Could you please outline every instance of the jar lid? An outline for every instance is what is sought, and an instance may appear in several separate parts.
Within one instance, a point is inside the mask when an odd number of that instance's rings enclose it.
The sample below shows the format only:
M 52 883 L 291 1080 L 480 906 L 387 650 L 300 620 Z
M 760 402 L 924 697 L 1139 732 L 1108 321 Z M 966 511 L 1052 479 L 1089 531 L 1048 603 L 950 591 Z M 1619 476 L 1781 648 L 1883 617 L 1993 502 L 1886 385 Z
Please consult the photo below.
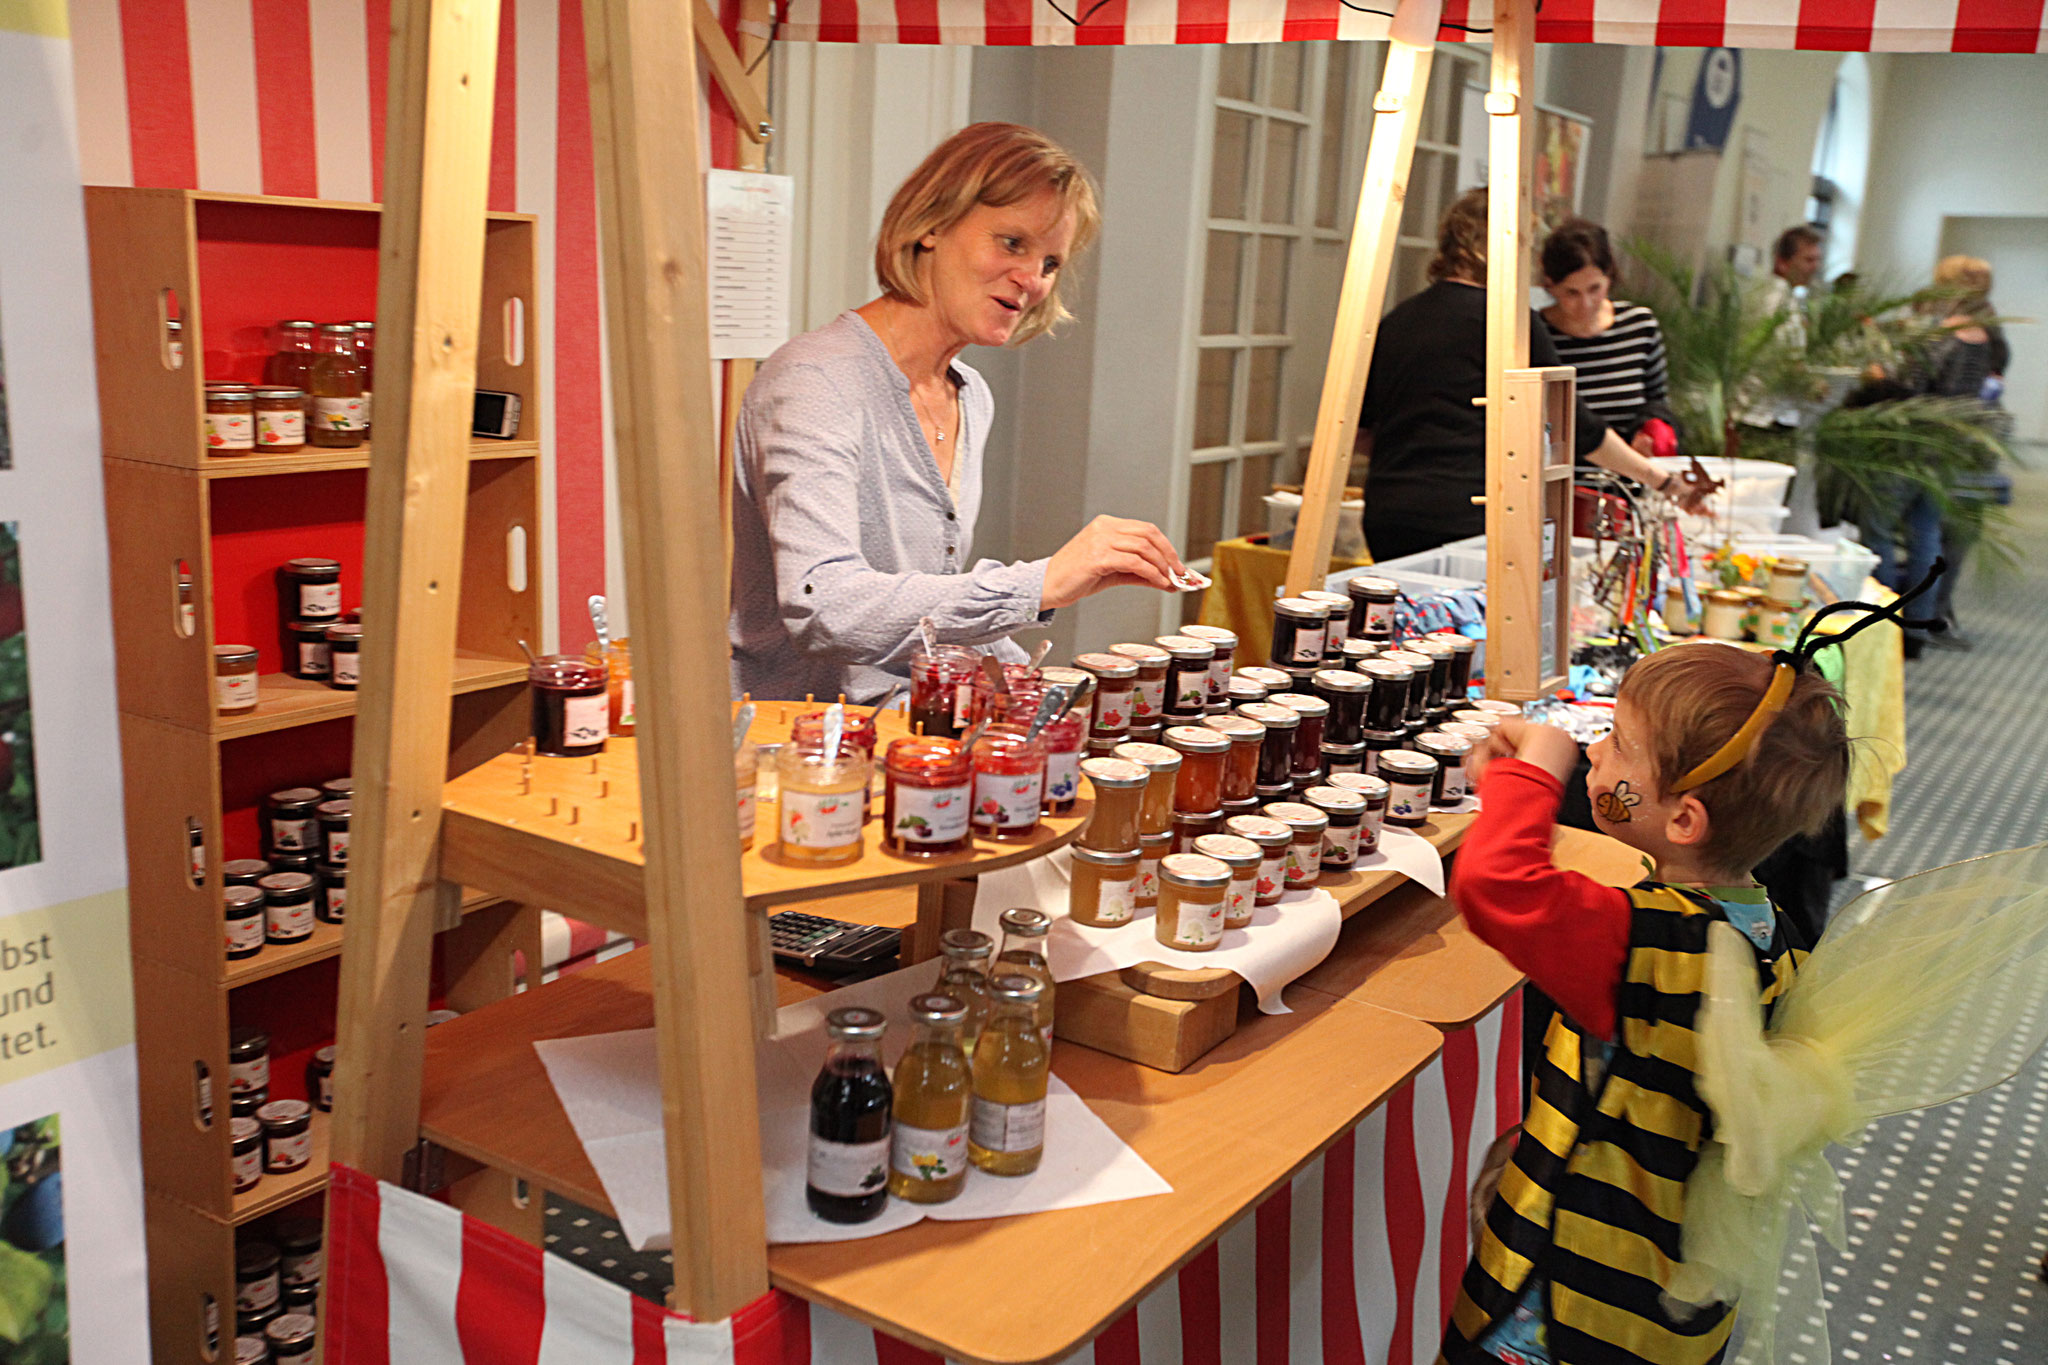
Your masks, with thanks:
M 1118 852 L 1105 852 L 1076 844 L 1069 847 L 1075 860 L 1097 866 L 1118 869 L 1134 868 L 1142 856 L 1140 850 L 1134 849 Z
M 318 325 L 318 331 L 323 335 L 354 335 L 354 323 L 328 323 Z
M 332 863 L 323 861 L 318 864 L 321 879 L 330 886 L 345 885 L 347 877 L 348 865 L 344 863 Z
M 1157 857 L 1157 851 L 1171 845 L 1174 839 L 1172 831 L 1155 834 L 1141 833 L 1139 839 L 1141 852 Z
M 1454 736 L 1463 739 L 1476 748 L 1488 739 L 1492 730 L 1483 724 L 1460 722 L 1452 722 L 1439 727 L 1440 733 Z
M 1021 973 L 1011 972 L 993 976 L 988 987 L 991 997 L 1012 1002 L 1034 1003 L 1040 998 L 1043 988 L 1042 983 L 1035 978 Z
M 1312 675 L 1312 684 L 1320 690 L 1349 694 L 1366 692 L 1370 687 L 1370 680 L 1357 671 L 1344 669 L 1322 669 Z
M 295 805 L 309 803 L 317 804 L 323 795 L 320 790 L 308 787 L 294 787 L 271 792 L 269 799 L 275 805 Z
M 281 321 L 276 325 L 282 329 L 294 329 L 299 328 L 312 329 L 317 325 L 313 320 L 287 320 Z
M 315 1319 L 311 1315 L 291 1313 L 274 1318 L 265 1328 L 265 1336 L 275 1345 L 295 1345 L 312 1340 L 316 1326 Z
M 1380 656 L 1382 660 L 1398 663 L 1411 669 L 1422 670 L 1432 667 L 1433 662 L 1428 655 L 1420 653 L 1411 648 L 1405 647 L 1387 651 Z
M 964 1021 L 967 1013 L 967 1005 L 953 995 L 935 992 L 914 996 L 908 1003 L 908 1009 L 912 1018 L 918 1022 L 950 1024 Z
M 971 959 L 988 957 L 993 954 L 994 942 L 990 936 L 979 931 L 964 928 L 945 931 L 941 937 L 941 950 L 945 956 Z
M 1806 561 L 1790 558 L 1781 558 L 1774 561 L 1770 569 L 1773 574 L 1787 574 L 1803 577 L 1809 572 L 1809 566 Z
M 374 332 L 376 325 L 374 321 L 368 320 L 357 320 L 350 323 L 349 325 L 359 332 L 364 331 Z
M 1306 718 L 1315 718 L 1328 716 L 1330 708 L 1328 702 L 1321 698 L 1302 693 L 1283 692 L 1271 695 L 1268 703 L 1283 706 Z
M 1170 657 L 1167 651 L 1154 644 L 1132 643 L 1124 643 L 1111 646 L 1108 652 L 1146 664 L 1166 662 Z
M 1108 652 L 1092 652 L 1075 656 L 1074 665 L 1101 678 L 1116 680 L 1134 678 L 1138 670 L 1136 662 L 1131 658 Z
M 1451 658 L 1456 652 L 1454 648 L 1448 641 L 1430 635 L 1417 641 L 1413 644 L 1413 652 L 1423 655 L 1433 661 L 1441 658 Z
M 259 879 L 258 886 L 267 892 L 288 895 L 311 890 L 314 884 L 314 878 L 307 873 L 287 871 L 273 873 Z
M 284 567 L 289 570 L 299 573 L 312 573 L 339 572 L 341 565 L 337 559 L 322 557 L 301 557 L 288 560 Z
M 1149 774 L 1175 770 L 1182 764 L 1182 757 L 1180 753 L 1163 745 L 1140 742 L 1127 742 L 1119 745 L 1112 751 L 1114 757 L 1139 764 L 1147 769 Z
M 1217 646 L 1217 653 L 1221 655 L 1236 648 L 1239 641 L 1236 633 L 1226 628 L 1197 624 L 1183 627 L 1179 633 L 1185 636 L 1202 640 Z
M 257 1119 L 245 1117 L 235 1117 L 230 1120 L 231 1141 L 237 1144 L 260 1136 L 261 1126 Z
M 1475 707 L 1452 712 L 1453 722 L 1477 725 L 1490 731 L 1497 728 L 1501 721 L 1501 713 Z
M 1331 759 L 1343 760 L 1361 758 L 1366 750 L 1366 744 L 1362 742 L 1354 744 L 1338 744 L 1325 741 L 1321 746 L 1321 750 L 1326 760 Z
M 293 1123 L 310 1119 L 311 1109 L 307 1101 L 292 1099 L 281 1099 L 267 1103 L 259 1108 L 256 1116 L 266 1127 Z
M 1265 727 L 1257 721 L 1238 714 L 1225 713 L 1205 717 L 1201 723 L 1204 727 L 1224 735 L 1234 743 L 1242 739 L 1257 742 L 1262 740 Z
M 205 391 L 210 395 L 224 391 L 253 391 L 252 386 L 246 382 L 238 381 L 209 381 L 204 384 Z
M 1160 873 L 1163 880 L 1184 886 L 1205 888 L 1227 884 L 1231 877 L 1231 870 L 1228 865 L 1214 858 L 1197 853 L 1177 853 L 1168 855 L 1161 860 Z
M 322 1046 L 314 1052 L 315 1060 L 332 1066 L 336 1059 L 336 1050 L 335 1045 L 330 1044 Z
M 1211 642 L 1185 635 L 1158 636 L 1155 643 L 1175 658 L 1186 660 L 1196 659 L 1213 660 L 1217 651 Z
M 864 1007 L 843 1007 L 829 1012 L 826 1021 L 827 1034 L 833 1039 L 839 1041 L 871 1041 L 880 1039 L 886 1028 L 886 1019 L 879 1011 Z
M 352 775 L 345 775 L 328 779 L 322 782 L 321 787 L 322 791 L 337 796 L 347 796 L 352 795 L 354 788 Z
M 228 918 L 243 918 L 260 910 L 264 902 L 264 894 L 257 886 L 245 885 L 230 885 L 223 888 L 224 904 Z
M 541 656 L 529 665 L 528 679 L 530 683 L 570 688 L 603 686 L 608 681 L 608 671 L 603 665 L 590 663 L 577 656 L 555 654 Z M 854 713 L 848 712 L 846 728 L 851 729 L 855 722 Z M 798 717 L 799 725 L 804 717 Z
M 1070 695 L 1077 701 L 1094 686 L 1095 675 L 1085 669 L 1048 665 L 1039 670 L 1041 682 L 1047 686 L 1062 686 L 1068 688 Z
M 998 921 L 1006 933 L 1024 937 L 1042 937 L 1049 931 L 1050 920 L 1041 910 L 1028 907 L 1016 907 L 1002 911 Z
M 356 622 L 341 622 L 328 627 L 326 632 L 328 640 L 336 643 L 347 640 L 360 642 L 363 632 L 361 624 Z M 600 672 L 598 681 L 602 682 L 602 673 Z
M 1334 773 L 1327 778 L 1328 785 L 1357 793 L 1366 799 L 1368 805 L 1383 801 L 1389 796 L 1389 788 L 1385 780 L 1373 774 L 1357 773 Z
M 206 400 L 233 403 L 253 402 L 256 392 L 247 384 L 208 384 L 205 390 Z
M 1503 716 L 1518 716 L 1522 714 L 1522 707 L 1516 702 L 1487 698 L 1478 700 L 1473 703 L 1474 708 L 1491 712 Z
M 352 814 L 352 798 L 338 798 L 321 802 L 316 808 L 319 815 L 324 819 L 339 820 L 349 818 Z
M 235 1339 L 235 1365 L 266 1365 L 270 1358 L 269 1344 L 261 1337 L 244 1335 Z
M 1301 713 L 1286 705 L 1270 700 L 1265 702 L 1249 703 L 1238 707 L 1235 714 L 1258 723 L 1269 729 L 1290 729 L 1299 728 Z
M 262 1275 L 275 1267 L 280 1258 L 277 1248 L 264 1240 L 242 1243 L 237 1249 L 236 1262 L 238 1275 Z
M 1392 601 L 1398 597 L 1400 590 L 1398 583 L 1392 580 L 1372 575 L 1360 575 L 1347 581 L 1347 591 L 1349 595 L 1379 601 Z
M 1378 656 L 1384 650 L 1384 646 L 1377 641 L 1363 637 L 1351 637 L 1342 642 L 1341 651 L 1344 657 L 1352 662 L 1354 667 L 1358 662 Z
M 1446 734 L 1439 731 L 1425 733 L 1417 737 L 1414 742 L 1416 748 L 1441 760 L 1461 760 L 1471 752 L 1473 747 L 1470 741 L 1455 735 Z
M 1321 785 L 1308 788 L 1303 794 L 1303 800 L 1328 814 L 1362 812 L 1366 806 L 1366 799 L 1358 793 L 1340 787 Z
M 1327 604 L 1302 597 L 1285 597 L 1277 600 L 1274 605 L 1276 614 L 1294 619 L 1316 621 L 1327 621 L 1330 613 Z
M 1461 655 L 1475 653 L 1477 643 L 1474 639 L 1459 632 L 1438 631 L 1425 638 L 1440 640 L 1450 646 L 1454 652 Z
M 1252 666 L 1237 671 L 1234 677 L 1247 679 L 1266 687 L 1268 691 L 1285 689 L 1290 681 L 1289 675 L 1281 670 L 1264 666 Z
M 1225 823 L 1225 831 L 1263 845 L 1273 845 L 1284 844 L 1292 839 L 1292 829 L 1285 822 L 1265 815 L 1236 815 L 1228 818 Z
M 323 1225 L 321 1220 L 313 1218 L 295 1218 L 277 1223 L 274 1235 L 276 1245 L 286 1254 L 319 1248 L 323 1240 Z
M 1262 701 L 1268 697 L 1270 690 L 1267 686 L 1253 679 L 1245 677 L 1240 673 L 1232 677 L 1226 687 L 1226 697 L 1235 704 Z
M 223 874 L 228 877 L 260 877 L 272 870 L 270 864 L 261 858 L 230 859 L 223 864 Z
M 1079 766 L 1080 773 L 1095 787 L 1105 789 L 1127 789 L 1145 786 L 1149 781 L 1149 769 L 1142 763 L 1112 756 L 1108 757 L 1094 757 L 1082 760 Z
M 1307 601 L 1322 603 L 1330 607 L 1332 619 L 1340 612 L 1348 612 L 1348 597 L 1344 594 L 1320 590 L 1306 590 L 1299 594 L 1300 598 Z
M 1264 812 L 1268 817 L 1284 822 L 1296 833 L 1308 830 L 1320 830 L 1327 827 L 1328 815 L 1317 807 L 1300 802 L 1273 802 L 1264 806 Z
M 1432 780 L 1439 769 L 1438 760 L 1426 754 L 1407 749 L 1396 749 L 1381 753 L 1378 759 L 1378 766 L 1382 774 L 1390 775 L 1411 782 Z
M 229 1037 L 229 1056 L 231 1060 L 268 1052 L 271 1037 L 263 1029 L 253 1028 L 231 1029 Z M 248 891 L 254 888 L 235 888 Z
M 213 645 L 213 653 L 218 663 L 236 663 L 257 658 L 258 652 L 255 647 L 247 644 L 230 643 Z
M 305 390 L 295 387 L 260 387 L 253 390 L 254 398 L 287 401 L 300 401 L 306 397 Z
M 1221 753 L 1228 750 L 1230 743 L 1228 737 L 1203 724 L 1170 726 L 1164 731 L 1162 737 L 1169 746 L 1182 753 Z
M 1263 851 L 1259 844 L 1240 835 L 1228 833 L 1213 833 L 1200 836 L 1194 841 L 1193 848 L 1195 852 L 1235 867 L 1256 865 L 1263 857 Z
M 1400 684 L 1407 684 L 1414 675 L 1413 666 L 1396 660 L 1388 653 L 1375 658 L 1365 660 L 1357 665 L 1357 671 L 1365 678 Z

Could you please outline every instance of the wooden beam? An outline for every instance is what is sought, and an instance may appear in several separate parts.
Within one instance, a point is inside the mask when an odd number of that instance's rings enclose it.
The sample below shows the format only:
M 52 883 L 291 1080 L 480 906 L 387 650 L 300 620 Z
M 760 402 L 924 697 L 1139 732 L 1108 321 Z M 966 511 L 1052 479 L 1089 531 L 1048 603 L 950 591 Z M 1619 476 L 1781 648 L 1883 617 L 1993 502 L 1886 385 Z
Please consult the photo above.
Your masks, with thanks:
M 708 0 L 684 0 L 692 5 L 695 36 L 704 53 L 714 79 L 732 106 L 747 145 L 762 145 L 772 133 L 766 101 L 726 34 Z
M 752 358 L 725 361 L 721 395 L 720 462 L 718 491 L 728 570 L 732 555 L 732 483 L 737 422 L 743 398 L 759 366 Z M 772 0 L 742 0 L 740 12 L 741 30 L 737 38 L 742 80 L 763 110 L 767 110 L 769 94 L 766 33 L 773 19 Z M 765 140 L 741 139 L 737 151 L 740 171 L 766 171 L 767 164 Z
M 702 1321 L 725 1318 L 768 1290 L 746 922 L 743 908 L 736 807 L 732 798 L 723 539 L 713 488 L 719 472 L 709 352 L 704 216 L 692 19 L 667 0 L 585 0 L 609 348 L 628 596 L 632 605 L 647 907 L 672 1214 L 676 1305 Z
M 368 473 L 363 591 L 364 639 L 352 769 L 356 783 L 351 852 L 351 916 L 341 968 L 333 1158 L 395 1182 L 417 1140 L 422 1046 L 438 885 L 437 846 L 448 743 L 479 329 L 488 169 L 498 38 L 498 0 L 399 0 L 393 7 L 378 302 L 379 348 L 377 448 Z
M 1492 85 L 1485 102 L 1489 117 L 1489 164 L 1486 404 L 1488 583 L 1488 639 L 1504 643 L 1506 654 L 1534 659 L 1541 647 L 1535 636 L 1541 622 L 1510 609 L 1517 596 L 1510 561 L 1523 573 L 1543 560 L 1539 526 L 1534 544 L 1525 519 L 1509 515 L 1504 491 L 1511 476 L 1510 444 L 1516 425 L 1509 412 L 1508 372 L 1528 367 L 1530 322 L 1528 260 L 1531 228 L 1535 106 L 1523 83 L 1533 76 L 1534 0 L 1493 0 Z M 1500 646 L 1489 643 L 1489 658 Z
M 1440 0 L 1401 0 L 1392 25 L 1352 233 L 1312 448 L 1284 586 L 1288 595 L 1320 587 L 1327 576 L 1343 491 L 1357 432 L 1358 418 L 1385 299 L 1432 60 Z

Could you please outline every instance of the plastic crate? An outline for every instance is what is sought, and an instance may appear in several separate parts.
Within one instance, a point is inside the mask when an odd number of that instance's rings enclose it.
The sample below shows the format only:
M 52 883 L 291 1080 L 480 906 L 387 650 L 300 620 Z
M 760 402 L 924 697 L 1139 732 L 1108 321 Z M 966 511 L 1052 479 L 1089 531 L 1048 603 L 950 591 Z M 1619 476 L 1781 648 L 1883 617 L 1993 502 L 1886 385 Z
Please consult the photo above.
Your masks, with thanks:
M 1878 556 L 1846 535 L 1831 540 L 1788 535 L 1738 536 L 1733 541 L 1734 552 L 1761 557 L 1803 559 L 1839 600 L 1861 598 L 1864 583 L 1878 564 Z

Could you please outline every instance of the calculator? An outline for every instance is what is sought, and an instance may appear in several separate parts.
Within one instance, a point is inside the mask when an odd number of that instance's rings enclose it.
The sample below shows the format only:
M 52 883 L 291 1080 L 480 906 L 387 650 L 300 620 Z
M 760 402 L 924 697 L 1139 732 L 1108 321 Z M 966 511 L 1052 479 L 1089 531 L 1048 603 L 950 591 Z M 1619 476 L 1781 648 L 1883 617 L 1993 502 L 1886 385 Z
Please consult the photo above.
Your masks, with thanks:
M 897 957 L 901 938 L 900 930 L 847 922 L 785 910 L 769 916 L 773 952 L 779 961 L 823 974 L 836 975 L 873 970 Z

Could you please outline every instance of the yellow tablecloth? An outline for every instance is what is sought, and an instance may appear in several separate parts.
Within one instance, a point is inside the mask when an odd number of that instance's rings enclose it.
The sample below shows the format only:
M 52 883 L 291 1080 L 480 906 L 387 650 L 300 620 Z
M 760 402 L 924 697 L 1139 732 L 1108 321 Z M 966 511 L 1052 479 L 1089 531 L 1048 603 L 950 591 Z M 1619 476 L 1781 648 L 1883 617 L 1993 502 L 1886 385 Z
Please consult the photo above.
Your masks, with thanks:
M 1263 536 L 1220 541 L 1214 546 L 1210 588 L 1205 591 L 1199 622 L 1232 630 L 1240 640 L 1234 663 L 1239 667 L 1267 664 L 1273 618 L 1272 604 L 1285 581 L 1289 552 L 1270 547 Z M 1371 559 L 1331 558 L 1328 572 L 1369 566 Z

